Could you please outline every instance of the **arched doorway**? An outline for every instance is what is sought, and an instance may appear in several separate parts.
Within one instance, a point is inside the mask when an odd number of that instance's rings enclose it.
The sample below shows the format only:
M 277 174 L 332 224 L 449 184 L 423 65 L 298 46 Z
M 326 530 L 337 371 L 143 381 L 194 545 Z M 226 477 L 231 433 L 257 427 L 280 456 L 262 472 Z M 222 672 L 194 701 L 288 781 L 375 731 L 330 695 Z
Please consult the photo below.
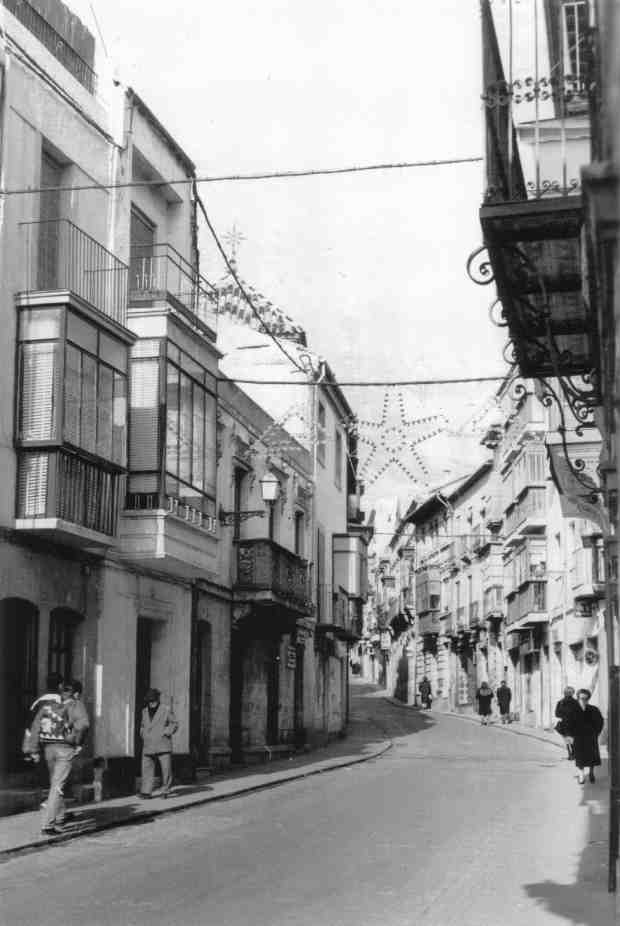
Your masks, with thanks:
M 19 770 L 22 761 L 21 750 L 24 730 L 28 720 L 30 706 L 37 696 L 38 641 L 39 610 L 29 601 L 18 598 L 8 598 L 0 601 L 0 770 L 4 772 Z

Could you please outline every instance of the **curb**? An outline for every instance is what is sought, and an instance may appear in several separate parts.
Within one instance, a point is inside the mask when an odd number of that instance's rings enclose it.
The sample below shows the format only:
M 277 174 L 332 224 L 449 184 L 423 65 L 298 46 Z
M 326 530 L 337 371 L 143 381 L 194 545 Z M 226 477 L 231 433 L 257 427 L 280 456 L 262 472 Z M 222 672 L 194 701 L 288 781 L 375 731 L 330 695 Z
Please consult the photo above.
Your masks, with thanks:
M 494 728 L 501 729 L 505 732 L 547 743 L 559 749 L 563 750 L 563 745 L 555 741 L 544 736 L 512 728 L 512 725 L 507 724 L 501 725 L 493 724 Z M 442 716 L 447 716 L 471 722 L 478 725 L 477 719 L 473 716 L 450 711 L 436 711 Z M 383 699 L 395 706 L 412 710 L 422 710 L 414 705 L 409 705 L 392 698 L 387 697 Z
M 211 803 L 217 803 L 277 787 L 287 783 L 301 780 L 329 772 L 355 766 L 380 757 L 392 748 L 393 742 L 390 738 L 377 750 L 360 758 L 350 759 L 320 768 L 283 776 L 271 781 L 242 788 L 227 793 L 212 795 L 186 803 L 155 810 L 142 811 L 132 817 L 105 822 L 84 830 L 63 834 L 43 840 L 37 840 L 17 847 L 0 850 L 0 864 L 16 857 L 37 852 L 87 836 L 91 837 L 110 830 L 150 823 L 160 817 L 167 816 Z

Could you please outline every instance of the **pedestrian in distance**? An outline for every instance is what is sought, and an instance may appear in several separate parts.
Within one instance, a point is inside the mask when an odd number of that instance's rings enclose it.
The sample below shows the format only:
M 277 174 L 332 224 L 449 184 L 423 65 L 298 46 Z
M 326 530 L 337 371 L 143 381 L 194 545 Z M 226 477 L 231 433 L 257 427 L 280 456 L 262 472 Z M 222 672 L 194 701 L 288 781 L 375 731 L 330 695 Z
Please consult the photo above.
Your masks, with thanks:
M 510 688 L 505 680 L 502 680 L 496 694 L 502 724 L 510 723 L 512 722 L 510 710 L 512 697 L 512 693 Z
M 579 772 L 579 783 L 583 785 L 585 781 L 584 770 L 588 770 L 590 783 L 595 781 L 594 768 L 601 765 L 598 739 L 605 724 L 600 710 L 595 706 L 590 704 L 591 692 L 587 689 L 580 689 L 577 693 L 578 710 L 572 715 L 570 729 L 572 733 L 575 764 Z
M 156 760 L 160 764 L 162 788 L 162 797 L 168 797 L 172 782 L 172 737 L 179 727 L 171 707 L 162 704 L 159 690 L 151 689 L 146 693 L 140 732 L 143 741 L 142 756 L 142 772 L 141 787 L 139 796 L 143 799 L 151 799 L 154 786 Z
M 573 688 L 569 686 L 564 689 L 564 697 L 557 702 L 555 710 L 555 717 L 559 719 L 555 726 L 556 731 L 564 740 L 567 751 L 567 759 L 574 760 L 574 750 L 573 737 L 571 732 L 572 728 L 572 718 L 575 712 L 579 710 L 579 705 L 574 696 L 575 692 Z
M 35 762 L 39 761 L 41 748 L 50 774 L 50 787 L 47 802 L 42 805 L 42 833 L 49 835 L 61 833 L 65 820 L 64 787 L 70 775 L 73 761 L 80 752 L 90 725 L 87 713 L 81 701 L 73 699 L 75 683 L 66 683 L 61 687 L 61 701 L 46 700 L 41 704 L 32 725 L 30 740 L 27 750 Z
M 494 696 L 492 690 L 486 682 L 483 682 L 477 692 L 476 697 L 479 714 L 483 725 L 488 725 L 489 719 L 492 713 L 491 703 Z
M 424 676 L 418 687 L 422 706 L 426 709 L 430 709 L 432 705 L 432 692 L 430 683 L 427 677 Z

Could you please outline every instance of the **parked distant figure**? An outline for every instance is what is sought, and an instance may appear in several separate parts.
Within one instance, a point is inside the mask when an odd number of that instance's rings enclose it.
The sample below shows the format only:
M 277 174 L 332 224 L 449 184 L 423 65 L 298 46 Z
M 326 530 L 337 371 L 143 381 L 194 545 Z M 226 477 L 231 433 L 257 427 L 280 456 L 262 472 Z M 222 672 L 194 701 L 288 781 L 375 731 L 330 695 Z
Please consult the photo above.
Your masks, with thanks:
M 588 689 L 580 689 L 577 693 L 578 710 L 572 715 L 570 729 L 572 733 L 575 764 L 579 772 L 579 783 L 583 784 L 585 780 L 584 769 L 588 769 L 590 782 L 595 782 L 594 767 L 601 765 L 598 739 L 603 728 L 604 722 L 601 712 L 596 706 L 589 704 L 591 693 Z
M 555 726 L 556 732 L 563 737 L 567 750 L 567 758 L 570 760 L 574 759 L 574 754 L 572 730 L 572 717 L 579 708 L 578 703 L 574 696 L 574 688 L 569 686 L 564 689 L 564 697 L 557 702 L 555 710 L 555 716 L 559 719 Z
M 162 785 L 162 797 L 168 796 L 172 782 L 172 737 L 178 728 L 178 724 L 171 708 L 162 704 L 160 692 L 156 689 L 151 689 L 146 694 L 140 733 L 143 741 L 142 762 L 142 777 L 140 797 L 144 799 L 151 798 L 154 785 L 156 759 L 160 763 Z
M 430 709 L 432 704 L 432 692 L 430 683 L 427 677 L 424 676 L 418 687 L 419 692 L 422 705 L 425 709 Z
M 481 723 L 486 726 L 492 713 L 491 703 L 494 695 L 491 689 L 486 682 L 483 682 L 478 690 L 476 694 L 476 698 L 478 706 L 478 712 L 481 718 Z
M 512 697 L 512 693 L 510 688 L 504 679 L 500 684 L 496 694 L 502 724 L 509 723 L 511 722 L 511 716 L 510 709 Z

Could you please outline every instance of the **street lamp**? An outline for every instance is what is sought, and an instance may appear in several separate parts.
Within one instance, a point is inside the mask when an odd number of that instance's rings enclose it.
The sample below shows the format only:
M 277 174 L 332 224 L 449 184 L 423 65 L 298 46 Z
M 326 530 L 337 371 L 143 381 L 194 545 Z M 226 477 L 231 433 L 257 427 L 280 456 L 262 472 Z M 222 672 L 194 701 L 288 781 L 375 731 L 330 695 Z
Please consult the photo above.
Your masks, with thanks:
M 274 506 L 280 495 L 281 487 L 280 480 L 272 472 L 267 471 L 260 481 L 261 495 L 263 502 L 269 506 L 270 532 L 270 539 L 273 539 L 273 518 Z M 219 516 L 220 523 L 223 525 L 236 525 L 253 517 L 265 517 L 265 509 L 238 511 L 240 510 L 226 511 L 220 507 Z

